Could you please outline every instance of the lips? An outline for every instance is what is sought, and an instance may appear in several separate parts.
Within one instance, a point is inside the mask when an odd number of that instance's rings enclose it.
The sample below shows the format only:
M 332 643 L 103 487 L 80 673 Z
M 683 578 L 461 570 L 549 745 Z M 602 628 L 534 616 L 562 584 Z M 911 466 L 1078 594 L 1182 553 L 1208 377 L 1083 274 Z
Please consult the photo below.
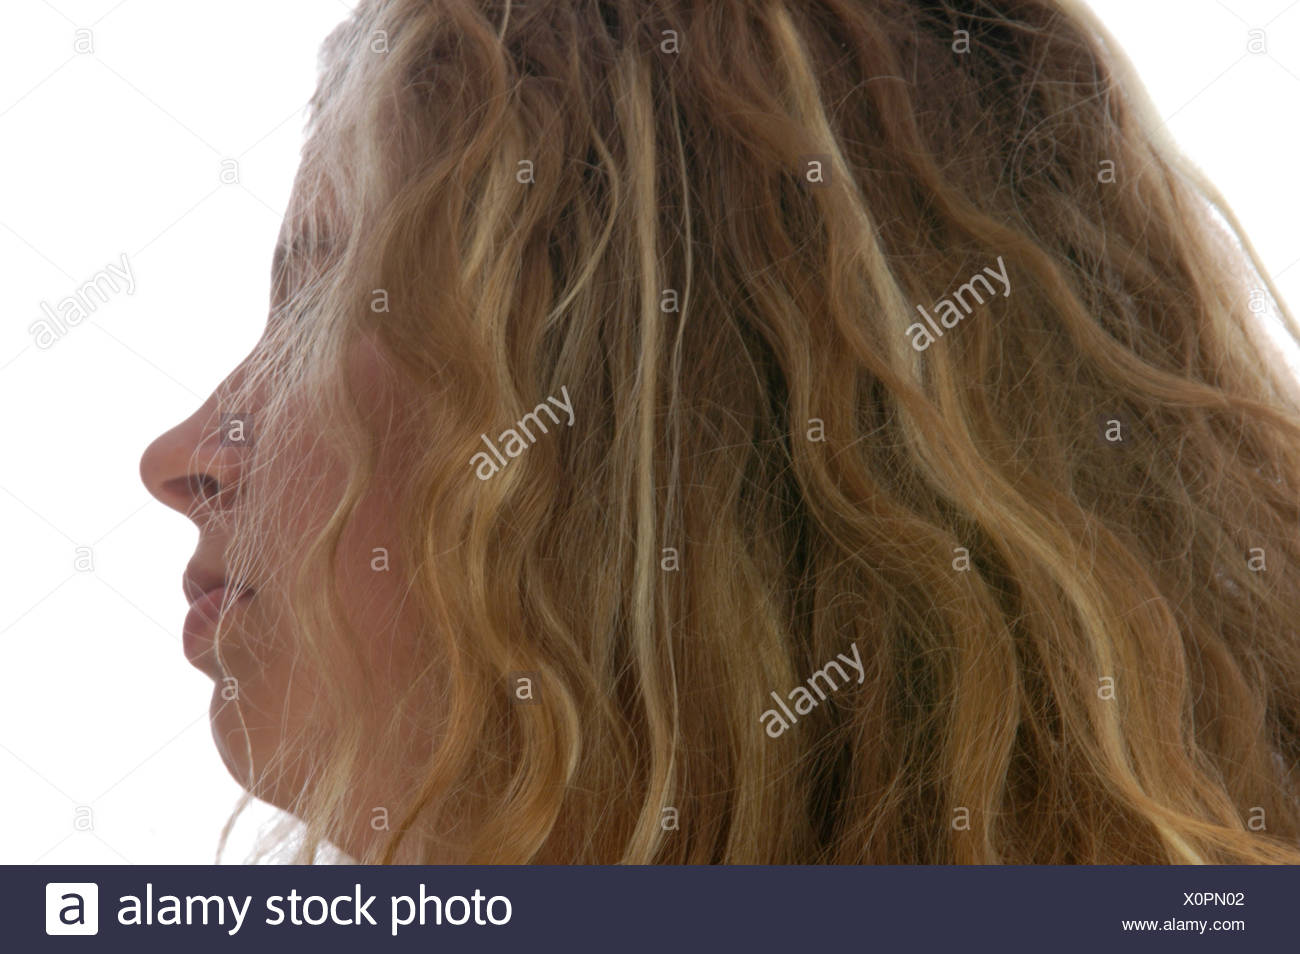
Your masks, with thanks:
M 205 575 L 200 572 L 186 572 L 183 585 L 191 606 L 183 627 L 183 643 L 185 654 L 192 664 L 214 678 L 220 675 L 212 653 L 214 632 L 220 616 L 229 614 L 255 596 L 255 591 L 247 585 L 239 586 L 219 576 Z
M 191 604 L 191 612 L 202 616 L 210 623 L 216 623 L 223 606 L 228 601 L 233 604 L 253 595 L 253 589 L 246 587 L 241 590 L 236 590 L 230 586 L 222 584 L 206 591 Z

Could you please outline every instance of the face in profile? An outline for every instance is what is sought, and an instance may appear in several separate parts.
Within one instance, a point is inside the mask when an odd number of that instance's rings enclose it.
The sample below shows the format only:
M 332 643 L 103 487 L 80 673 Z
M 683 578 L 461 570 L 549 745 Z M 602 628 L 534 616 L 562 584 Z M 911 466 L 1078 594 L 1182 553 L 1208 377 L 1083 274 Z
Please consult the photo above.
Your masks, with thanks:
M 289 596 L 302 555 L 295 546 L 321 532 L 347 481 L 338 460 L 324 449 L 320 434 L 311 432 L 312 409 L 302 400 L 281 405 L 289 437 L 262 466 L 257 450 L 264 400 L 244 386 L 246 370 L 257 354 L 256 348 L 194 413 L 155 439 L 144 453 L 139 467 L 144 484 L 156 498 L 192 521 L 200 531 L 196 551 L 178 575 L 191 607 L 183 625 L 183 648 L 188 661 L 213 680 L 210 714 L 214 741 L 229 772 L 251 793 L 283 808 L 293 808 L 307 792 L 314 757 L 338 743 L 338 730 L 314 704 L 324 681 L 339 675 L 302 650 Z M 374 489 L 359 500 L 339 542 L 336 576 L 331 580 L 315 580 L 317 589 L 334 588 L 347 624 L 362 635 L 363 663 L 383 686 L 409 667 L 416 626 L 391 556 L 397 523 L 392 504 L 397 478 L 383 469 L 391 466 L 391 451 L 380 458 Z M 390 371 L 371 341 L 362 339 L 348 354 L 348 373 L 373 416 L 365 422 L 377 430 L 391 425 L 392 404 L 384 383 Z M 243 505 L 254 489 L 272 493 L 283 505 L 284 520 L 258 539 L 242 541 L 252 556 L 236 564 L 234 544 Z M 386 773 L 372 765 L 358 775 L 382 790 Z M 241 394 L 239 408 L 226 406 L 227 395 Z M 347 841 L 339 847 L 360 852 L 361 848 Z M 357 785 L 358 806 L 367 801 Z

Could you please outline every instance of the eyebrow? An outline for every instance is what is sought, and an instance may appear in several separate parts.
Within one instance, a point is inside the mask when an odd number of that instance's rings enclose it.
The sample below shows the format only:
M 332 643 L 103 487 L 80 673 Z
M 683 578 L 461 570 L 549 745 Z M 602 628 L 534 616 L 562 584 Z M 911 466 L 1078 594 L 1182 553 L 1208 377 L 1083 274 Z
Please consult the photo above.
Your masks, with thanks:
M 273 312 L 289 297 L 287 285 L 287 268 L 290 243 L 280 241 L 276 244 L 273 254 L 271 273 L 271 303 Z
M 283 268 L 285 259 L 288 253 L 290 243 L 282 239 L 277 241 L 273 252 L 272 269 L 273 273 L 279 271 Z
M 288 239 L 282 237 L 278 240 L 273 252 L 272 269 L 273 275 L 278 274 L 285 268 L 290 254 L 300 255 L 311 247 L 300 234 Z
M 274 294 L 288 280 L 288 269 L 292 261 L 304 257 L 311 259 L 332 249 L 335 244 L 327 238 L 310 241 L 300 231 L 287 239 L 282 237 L 278 240 L 273 252 L 271 271 L 272 289 Z

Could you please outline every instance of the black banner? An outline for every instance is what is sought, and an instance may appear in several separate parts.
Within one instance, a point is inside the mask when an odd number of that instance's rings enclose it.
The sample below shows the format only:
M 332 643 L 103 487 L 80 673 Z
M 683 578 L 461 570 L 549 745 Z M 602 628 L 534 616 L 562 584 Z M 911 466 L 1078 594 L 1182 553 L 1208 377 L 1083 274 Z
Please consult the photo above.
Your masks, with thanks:
M 4 899 L 0 949 L 7 951 L 272 951 L 288 944 L 315 952 L 371 950 L 416 951 L 801 951 L 837 945 L 836 950 L 925 951 L 972 943 L 995 950 L 1271 951 L 1297 950 L 1296 904 L 1300 899 L 1300 869 L 1276 867 L 741 867 L 19 866 L 0 868 Z

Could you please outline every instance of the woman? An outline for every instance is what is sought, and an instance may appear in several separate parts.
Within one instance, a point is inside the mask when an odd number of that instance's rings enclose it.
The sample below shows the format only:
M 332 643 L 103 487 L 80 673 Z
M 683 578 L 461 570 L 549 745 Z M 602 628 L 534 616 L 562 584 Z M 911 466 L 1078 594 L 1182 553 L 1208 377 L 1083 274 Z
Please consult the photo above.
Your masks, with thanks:
M 1104 28 L 1073 0 L 436 0 L 366 0 L 326 44 L 303 160 L 273 267 L 274 301 L 264 338 L 196 415 L 154 441 L 141 462 L 146 485 L 203 531 L 188 577 L 187 655 L 214 678 L 213 736 L 242 786 L 303 821 L 302 861 L 331 844 L 363 863 L 1300 863 L 1300 645 L 1294 624 L 1300 604 L 1300 395 L 1253 313 L 1270 301 L 1300 334 L 1222 200 L 1163 140 L 1147 98 Z

